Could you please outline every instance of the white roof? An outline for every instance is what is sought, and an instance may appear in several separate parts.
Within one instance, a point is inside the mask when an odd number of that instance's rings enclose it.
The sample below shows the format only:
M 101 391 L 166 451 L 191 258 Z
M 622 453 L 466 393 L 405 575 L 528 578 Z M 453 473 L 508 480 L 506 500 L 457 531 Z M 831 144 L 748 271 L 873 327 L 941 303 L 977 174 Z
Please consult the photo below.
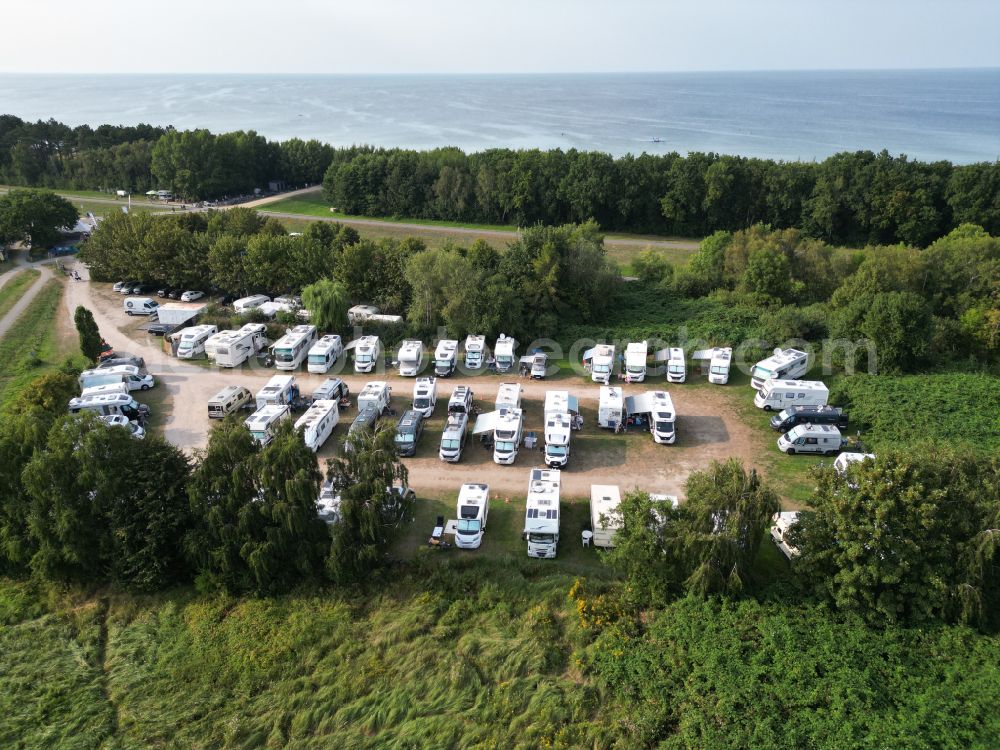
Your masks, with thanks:
M 498 406 L 507 404 L 511 405 L 515 405 L 519 403 L 522 389 L 520 383 L 501 383 L 498 389 L 497 397 L 495 402 Z
M 615 346 L 608 344 L 599 344 L 591 350 L 594 358 L 613 358 L 615 353 Z
M 324 354 L 333 348 L 335 348 L 341 344 L 341 336 L 334 334 L 327 334 L 318 339 L 312 346 L 309 351 L 311 353 Z
M 274 348 L 291 347 L 295 346 L 304 339 L 312 337 L 315 333 L 316 327 L 312 325 L 297 325 L 290 330 L 274 344 Z
M 467 351 L 480 351 L 483 349 L 485 342 L 485 336 L 481 335 L 473 335 L 469 334 L 465 341 L 465 347 Z
M 545 441 L 552 444 L 561 445 L 567 441 L 571 431 L 571 419 L 567 413 L 559 413 L 551 412 L 546 414 L 545 423 Z
M 266 330 L 266 325 L 262 323 L 246 323 L 239 329 L 239 333 L 243 334 L 254 333 L 264 333 Z
M 245 425 L 252 430 L 256 427 L 265 427 L 277 420 L 289 411 L 288 405 L 266 405 L 256 411 L 245 420 Z
M 436 391 L 436 383 L 437 379 L 432 377 L 422 377 L 416 379 L 413 392 L 415 397 L 422 395 L 427 395 Z
M 560 471 L 556 469 L 542 469 L 536 468 L 531 470 L 527 499 L 528 506 L 549 505 L 553 503 L 558 504 L 561 481 Z
M 617 386 L 601 386 L 599 393 L 600 404 L 608 406 L 623 406 L 623 393 L 621 388 Z
M 419 357 L 423 351 L 423 343 L 418 340 L 406 340 L 402 341 L 398 351 L 398 355 L 401 360 L 405 354 L 412 357 Z
M 772 379 L 765 382 L 764 387 L 771 390 L 778 389 L 789 389 L 809 391 L 828 391 L 827 386 L 821 381 L 783 380 L 774 380 Z
M 378 337 L 373 335 L 367 335 L 351 341 L 344 348 L 345 351 L 358 348 L 363 349 L 368 349 L 378 345 Z
M 517 342 L 511 337 L 506 336 L 501 333 L 496 342 L 494 353 L 497 354 L 511 354 Z
M 458 504 L 484 505 L 488 499 L 489 493 L 489 485 L 482 483 L 468 483 L 461 485 L 458 497 Z
M 385 381 L 369 381 L 363 388 L 357 398 L 373 397 L 378 395 L 389 387 Z
M 592 527 L 618 528 L 609 524 L 601 524 L 601 515 L 608 516 L 621 504 L 621 496 L 619 487 L 614 485 L 591 485 L 591 506 L 590 504 Z
M 807 357 L 807 353 L 796 349 L 791 348 L 783 350 L 777 349 L 772 355 L 758 362 L 756 366 L 769 367 L 778 366 Z
M 295 423 L 295 428 L 299 429 L 310 426 L 332 412 L 337 412 L 339 408 L 337 401 L 320 399 L 313 402 L 310 406 Z
M 435 352 L 435 359 L 449 359 L 455 355 L 457 351 L 458 344 L 458 340 L 442 340 L 438 342 Z

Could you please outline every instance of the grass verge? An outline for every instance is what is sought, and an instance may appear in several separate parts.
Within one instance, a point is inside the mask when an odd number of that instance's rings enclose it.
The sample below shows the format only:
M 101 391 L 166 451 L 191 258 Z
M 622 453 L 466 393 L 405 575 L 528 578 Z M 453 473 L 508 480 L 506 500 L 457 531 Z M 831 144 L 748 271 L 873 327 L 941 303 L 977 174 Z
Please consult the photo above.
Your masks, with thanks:
M 16 272 L 0 290 L 0 320 L 4 317 L 23 295 L 27 290 L 41 275 L 37 269 L 31 268 Z

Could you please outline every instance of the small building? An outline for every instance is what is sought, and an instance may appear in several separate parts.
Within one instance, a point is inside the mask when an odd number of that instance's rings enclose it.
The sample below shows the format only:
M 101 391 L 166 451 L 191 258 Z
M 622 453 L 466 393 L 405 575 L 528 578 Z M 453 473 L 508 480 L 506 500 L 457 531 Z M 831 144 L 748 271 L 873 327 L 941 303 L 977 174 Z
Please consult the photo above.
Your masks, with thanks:
M 202 303 L 167 302 L 157 307 L 158 318 L 159 322 L 168 325 L 176 327 L 184 324 L 196 317 L 205 310 L 208 304 Z

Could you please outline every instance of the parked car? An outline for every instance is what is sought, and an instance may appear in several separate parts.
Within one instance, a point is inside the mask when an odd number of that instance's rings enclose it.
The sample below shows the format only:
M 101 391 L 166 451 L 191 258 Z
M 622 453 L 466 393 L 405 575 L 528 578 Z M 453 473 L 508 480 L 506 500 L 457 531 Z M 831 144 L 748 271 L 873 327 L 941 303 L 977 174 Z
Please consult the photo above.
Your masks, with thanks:
M 97 365 L 96 369 L 106 369 L 112 367 L 123 365 L 132 365 L 144 370 L 145 366 L 144 358 L 140 357 L 124 352 L 116 352 L 114 356 L 103 360 Z
M 168 293 L 168 298 L 174 300 L 179 300 L 182 295 L 184 290 L 180 289 L 173 289 Z
M 155 290 L 155 286 L 151 284 L 142 283 L 137 285 L 132 288 L 132 294 L 150 294 Z
M 121 289 L 127 282 L 123 280 L 114 283 L 112 289 L 115 293 L 121 293 Z
M 127 416 L 120 414 L 114 414 L 98 417 L 103 421 L 110 426 L 118 426 L 128 428 L 134 438 L 141 439 L 145 438 L 145 430 L 142 426 L 135 422 L 130 421 Z
M 173 330 L 174 326 L 160 323 L 155 323 L 148 326 L 145 330 L 149 333 L 156 336 L 163 336 L 169 333 Z
M 181 295 L 180 300 L 184 302 L 192 302 L 196 301 L 204 296 L 204 292 L 193 290 L 187 290 Z
M 165 287 L 157 290 L 157 296 L 161 298 L 165 298 L 169 296 L 170 289 Z
M 120 294 L 125 295 L 131 294 L 134 287 L 140 284 L 140 282 L 136 280 L 127 280 L 129 281 L 122 282 L 121 286 L 117 290 Z

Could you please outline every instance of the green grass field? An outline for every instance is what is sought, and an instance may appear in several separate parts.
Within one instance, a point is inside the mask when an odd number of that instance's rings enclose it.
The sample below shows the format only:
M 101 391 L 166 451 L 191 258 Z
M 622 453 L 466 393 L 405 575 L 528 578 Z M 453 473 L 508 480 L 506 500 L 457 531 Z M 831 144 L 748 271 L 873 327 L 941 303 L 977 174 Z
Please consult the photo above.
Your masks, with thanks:
M 27 290 L 41 275 L 37 269 L 28 268 L 15 273 L 0 290 L 0 320 L 4 317 L 23 295 Z

